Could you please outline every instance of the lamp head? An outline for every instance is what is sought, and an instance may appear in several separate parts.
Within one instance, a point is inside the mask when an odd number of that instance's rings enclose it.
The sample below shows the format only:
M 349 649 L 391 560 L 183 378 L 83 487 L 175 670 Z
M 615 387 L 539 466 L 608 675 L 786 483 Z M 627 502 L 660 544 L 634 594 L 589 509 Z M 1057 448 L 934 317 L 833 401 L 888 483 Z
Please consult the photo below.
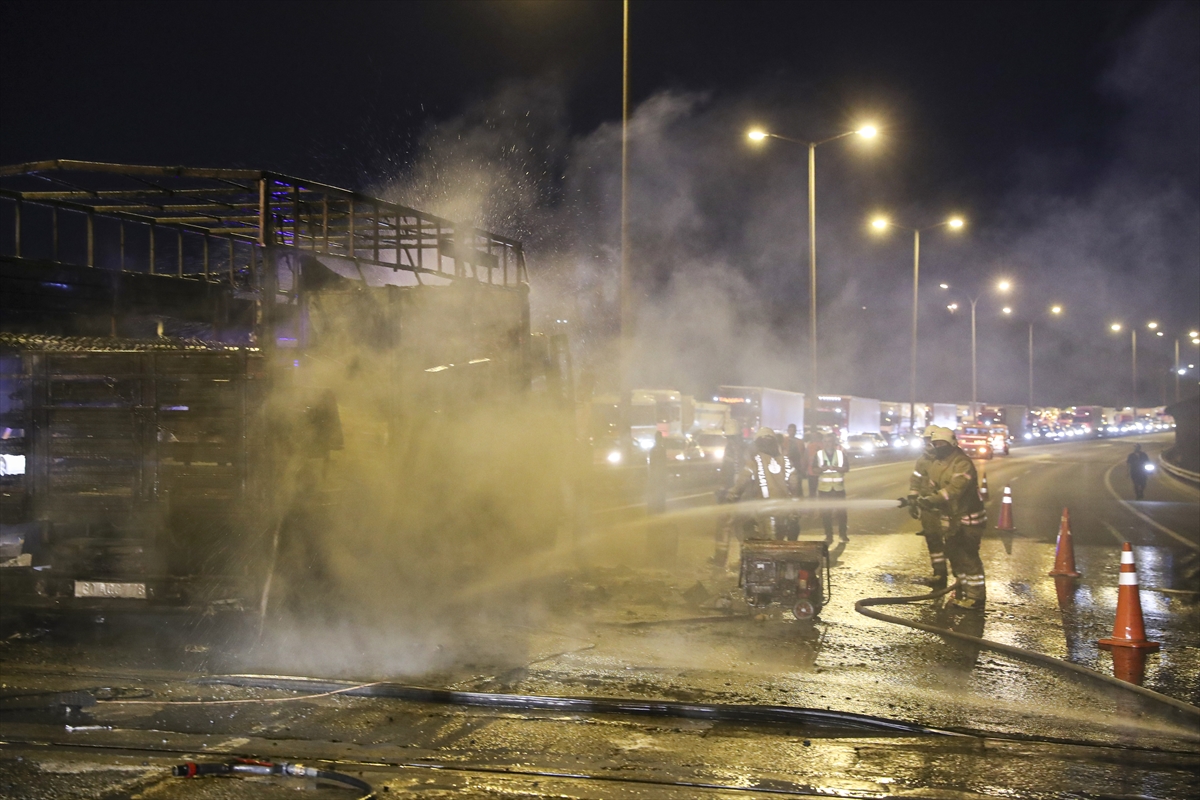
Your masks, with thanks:
M 858 134 L 858 135 L 868 139 L 875 137 L 878 133 L 878 129 L 872 125 L 866 125 L 854 132 Z
M 752 129 L 747 133 L 747 137 L 752 141 L 757 142 L 763 141 L 768 136 L 767 132 L 760 129 Z
M 964 228 L 965 222 L 962 218 L 958 217 L 951 217 L 947 222 L 948 227 L 952 229 L 959 229 Z
M 999 281 L 997 285 L 998 290 L 1002 292 L 1008 292 L 1012 287 L 1012 282 L 1006 279 L 1002 279 L 1004 280 Z
M 889 220 L 886 218 L 881 216 L 875 218 L 871 223 L 872 227 L 880 231 L 885 230 L 889 224 Z

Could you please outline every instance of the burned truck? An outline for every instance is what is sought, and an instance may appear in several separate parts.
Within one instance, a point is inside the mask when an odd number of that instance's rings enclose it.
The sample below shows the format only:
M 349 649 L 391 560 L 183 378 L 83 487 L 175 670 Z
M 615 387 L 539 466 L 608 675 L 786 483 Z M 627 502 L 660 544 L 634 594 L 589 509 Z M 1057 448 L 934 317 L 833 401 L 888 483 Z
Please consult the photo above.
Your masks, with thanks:
M 320 572 L 317 534 L 337 517 L 363 525 L 362 507 L 387 506 L 399 486 L 417 487 L 435 503 L 441 484 L 429 482 L 429 453 L 475 446 L 473 425 L 494 424 L 495 412 L 546 420 L 547 408 L 571 409 L 569 361 L 564 340 L 530 332 L 527 271 L 519 242 L 369 196 L 262 171 L 174 168 L 54 161 L 0 167 L 0 573 L 6 605 L 90 611 L 119 608 L 252 608 L 264 602 L 278 562 L 299 551 L 299 572 Z M 432 514 L 414 518 L 415 500 L 386 513 L 372 507 L 374 525 L 431 527 Z M 520 524 L 537 547 L 553 537 L 555 501 L 534 503 L 545 518 Z M 555 493 L 552 479 L 523 481 L 523 491 Z M 492 517 L 504 517 L 483 491 Z

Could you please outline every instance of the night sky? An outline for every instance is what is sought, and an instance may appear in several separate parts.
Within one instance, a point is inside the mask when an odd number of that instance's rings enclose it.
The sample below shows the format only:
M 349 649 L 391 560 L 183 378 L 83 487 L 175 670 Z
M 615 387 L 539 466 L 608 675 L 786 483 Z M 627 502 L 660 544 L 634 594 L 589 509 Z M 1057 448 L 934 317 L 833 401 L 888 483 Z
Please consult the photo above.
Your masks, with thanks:
M 920 226 L 962 212 L 970 223 L 960 237 L 931 232 L 923 241 L 921 380 L 939 400 L 966 400 L 969 392 L 969 332 L 962 319 L 948 316 L 936 282 L 977 289 L 1002 276 L 1016 281 L 1016 295 L 980 299 L 981 400 L 1025 402 L 1027 324 L 1037 329 L 1037 401 L 1121 404 L 1129 399 L 1128 337 L 1108 334 L 1107 323 L 1161 321 L 1168 337 L 1143 346 L 1143 404 L 1159 401 L 1172 340 L 1200 324 L 1200 5 L 1193 3 L 633 2 L 631 13 L 634 251 L 644 340 L 638 367 L 642 382 L 700 391 L 714 382 L 748 382 L 805 389 L 807 280 L 804 150 L 780 142 L 752 150 L 743 135 L 752 123 L 799 138 L 823 138 L 871 121 L 884 131 L 875 144 L 828 144 L 818 151 L 818 245 L 824 390 L 906 399 L 912 238 L 873 238 L 863 224 L 876 209 Z M 50 158 L 263 168 L 371 191 L 524 238 L 528 245 L 537 319 L 571 317 L 573 342 L 600 361 L 613 318 L 617 205 L 615 127 L 620 121 L 621 7 L 618 2 L 476 2 L 421 3 L 5 3 L 0 9 L 0 164 Z M 649 340 L 676 351 L 669 364 L 650 356 Z M 1051 322 L 1042 308 L 1053 300 L 1067 305 L 1065 318 Z M 1200 358 L 1184 336 L 1183 362 Z

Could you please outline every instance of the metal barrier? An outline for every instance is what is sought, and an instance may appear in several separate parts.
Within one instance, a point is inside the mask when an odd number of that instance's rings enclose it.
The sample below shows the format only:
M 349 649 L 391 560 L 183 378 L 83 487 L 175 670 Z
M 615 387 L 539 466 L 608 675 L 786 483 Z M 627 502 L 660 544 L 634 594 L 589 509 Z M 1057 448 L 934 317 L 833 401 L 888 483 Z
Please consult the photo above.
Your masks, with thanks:
M 1177 478 L 1191 483 L 1200 484 L 1200 472 L 1196 472 L 1184 469 L 1173 463 L 1167 458 L 1167 454 L 1174 452 L 1174 447 L 1160 452 L 1158 460 L 1163 470 Z

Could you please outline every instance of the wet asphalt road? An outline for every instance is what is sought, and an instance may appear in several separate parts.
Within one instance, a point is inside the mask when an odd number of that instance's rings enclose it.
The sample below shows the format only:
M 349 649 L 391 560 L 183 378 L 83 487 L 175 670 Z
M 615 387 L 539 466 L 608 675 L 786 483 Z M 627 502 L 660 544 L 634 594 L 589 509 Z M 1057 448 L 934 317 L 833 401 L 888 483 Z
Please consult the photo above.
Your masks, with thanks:
M 26 631 L 0 647 L 3 695 L 107 687 L 101 702 L 68 718 L 52 707 L 0 712 L 0 797 L 274 797 L 294 790 L 285 782 L 187 781 L 165 776 L 163 765 L 210 753 L 331 761 L 393 791 L 425 796 L 730 797 L 763 792 L 860 796 L 1122 796 L 1181 797 L 1195 790 L 1200 751 L 1197 724 L 1126 695 L 1014 659 L 856 614 L 852 603 L 861 597 L 918 595 L 929 564 L 915 523 L 901 510 L 850 511 L 850 541 L 833 549 L 832 600 L 814 624 L 799 624 L 785 614 L 754 620 L 739 603 L 722 612 L 719 599 L 736 595 L 736 555 L 714 567 L 712 519 L 662 517 L 644 526 L 635 507 L 612 513 L 596 508 L 597 528 L 582 542 L 563 541 L 535 580 L 521 587 L 529 608 L 470 645 L 432 642 L 433 649 L 457 647 L 454 659 L 388 659 L 378 653 L 344 654 L 319 673 L 320 662 L 245 647 L 220 626 L 177 627 L 173 638 L 136 619 L 95 629 Z M 1012 456 L 987 462 L 993 527 L 1003 486 L 1013 487 L 1015 532 L 988 531 L 983 546 L 990 604 L 985 614 L 948 617 L 925 603 L 887 608 L 891 613 L 1041 652 L 1111 674 L 1112 658 L 1095 643 L 1112 631 L 1120 541 L 1135 544 L 1148 635 L 1164 646 L 1145 663 L 1145 686 L 1192 703 L 1200 702 L 1200 611 L 1173 566 L 1200 541 L 1200 492 L 1158 473 L 1137 503 L 1122 465 L 1132 439 L 1014 448 Z M 384 679 L 489 692 L 810 707 L 906 720 L 971 734 L 971 738 L 878 736 L 836 729 L 489 709 L 338 696 L 297 700 L 293 693 L 188 684 L 198 675 L 238 671 L 336 675 L 366 681 Z M 906 491 L 909 463 L 862 465 L 848 476 L 849 498 L 897 498 Z M 1063 603 L 1049 572 L 1062 508 L 1070 508 L 1080 578 Z M 671 509 L 707 505 L 709 495 L 687 484 Z M 801 538 L 822 539 L 819 521 L 811 514 Z M 222 705 L 172 705 L 178 699 L 238 700 Z M 1143 438 L 1153 455 L 1169 437 Z M 318 795 L 353 796 L 345 790 L 327 789 Z

